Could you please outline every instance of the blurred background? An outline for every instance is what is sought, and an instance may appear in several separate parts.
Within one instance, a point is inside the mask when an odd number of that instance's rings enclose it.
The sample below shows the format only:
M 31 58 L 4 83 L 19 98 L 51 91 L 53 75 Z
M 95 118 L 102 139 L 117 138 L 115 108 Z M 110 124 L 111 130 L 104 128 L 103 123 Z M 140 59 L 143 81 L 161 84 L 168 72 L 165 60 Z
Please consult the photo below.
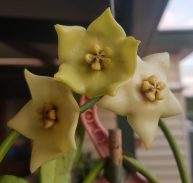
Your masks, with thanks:
M 193 46 L 193 1 L 189 0 L 148 0 L 144 1 L 140 0 L 86 0 L 82 1 L 70 0 L 0 0 L 0 141 L 4 138 L 7 132 L 6 122 L 21 108 L 30 97 L 23 75 L 24 67 L 35 73 L 39 74 L 52 76 L 57 70 L 57 37 L 54 28 L 54 24 L 58 23 L 68 25 L 81 25 L 87 27 L 89 23 L 102 13 L 110 5 L 116 19 L 122 26 L 128 35 L 132 35 L 137 39 L 142 40 L 138 54 L 142 57 L 152 53 L 163 52 L 169 52 L 171 57 L 171 71 L 169 77 L 170 87 L 182 104 L 184 109 L 183 115 L 168 119 L 168 123 L 176 139 L 185 160 L 191 178 L 193 175 L 193 160 L 192 156 L 193 148 Z M 108 129 L 114 126 L 118 126 L 123 129 L 123 134 L 124 142 L 123 147 L 125 152 L 130 152 L 134 155 L 155 174 L 159 177 L 161 183 L 179 183 L 180 181 L 176 165 L 168 145 L 161 132 L 158 131 L 156 139 L 149 151 L 145 150 L 140 140 L 130 129 L 125 118 L 117 116 L 109 112 L 99 109 L 100 118 Z M 21 137 L 16 142 L 9 152 L 5 160 L 0 165 L 0 175 L 6 173 L 21 176 L 29 176 L 29 171 L 28 167 L 30 156 L 30 144 L 28 140 Z M 98 157 L 88 139 L 84 146 L 84 153 L 90 153 L 92 157 Z

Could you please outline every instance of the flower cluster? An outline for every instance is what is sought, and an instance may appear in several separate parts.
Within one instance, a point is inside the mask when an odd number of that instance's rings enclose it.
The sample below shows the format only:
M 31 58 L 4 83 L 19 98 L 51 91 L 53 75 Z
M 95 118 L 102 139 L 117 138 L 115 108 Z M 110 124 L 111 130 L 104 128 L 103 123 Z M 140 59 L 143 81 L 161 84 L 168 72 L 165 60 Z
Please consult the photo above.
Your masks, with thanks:
M 181 109 L 179 104 L 167 85 L 167 77 L 169 66 L 169 57 L 167 53 L 154 54 L 146 57 L 141 60 L 137 55 L 137 49 L 140 42 L 131 36 L 127 37 L 124 31 L 121 27 L 114 19 L 109 8 L 106 11 L 89 25 L 87 29 L 79 26 L 71 26 L 57 25 L 55 26 L 58 36 L 58 52 L 60 64 L 59 70 L 54 76 L 54 78 L 34 75 L 25 69 L 25 77 L 30 89 L 32 98 L 21 110 L 14 118 L 9 121 L 8 126 L 19 132 L 33 141 L 33 145 L 31 161 L 31 171 L 33 172 L 44 163 L 50 160 L 61 156 L 66 152 L 76 147 L 75 140 L 75 133 L 78 121 L 80 110 L 78 105 L 73 96 L 73 92 L 92 98 L 98 96 L 103 96 L 98 105 L 114 112 L 119 115 L 127 116 L 128 122 L 134 130 L 142 139 L 146 148 L 150 146 L 155 136 L 158 123 L 160 117 L 166 117 L 180 113 Z

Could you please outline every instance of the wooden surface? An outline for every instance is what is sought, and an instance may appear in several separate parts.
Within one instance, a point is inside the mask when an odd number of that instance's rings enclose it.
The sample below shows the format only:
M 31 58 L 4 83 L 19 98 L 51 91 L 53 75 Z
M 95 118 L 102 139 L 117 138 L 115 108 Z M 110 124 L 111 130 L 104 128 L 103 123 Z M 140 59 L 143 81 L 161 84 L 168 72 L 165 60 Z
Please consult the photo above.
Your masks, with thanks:
M 121 166 L 122 164 L 122 138 L 121 134 L 122 134 L 120 129 L 112 129 L 114 130 L 109 130 L 109 146 L 110 158 L 113 164 L 117 166 Z

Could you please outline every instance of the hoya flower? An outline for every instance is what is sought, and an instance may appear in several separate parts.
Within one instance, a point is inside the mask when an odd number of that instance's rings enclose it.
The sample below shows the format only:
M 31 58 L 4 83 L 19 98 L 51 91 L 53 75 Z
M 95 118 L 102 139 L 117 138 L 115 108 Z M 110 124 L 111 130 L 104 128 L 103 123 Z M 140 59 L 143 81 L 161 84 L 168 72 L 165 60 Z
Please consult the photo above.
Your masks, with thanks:
M 54 75 L 55 79 L 64 83 L 77 93 L 92 97 L 106 94 L 110 95 L 114 95 L 119 87 L 125 83 L 133 74 L 136 67 L 137 49 L 139 42 L 132 37 L 127 37 L 124 31 L 118 23 L 114 19 L 109 8 L 106 11 L 89 25 L 87 29 L 80 26 L 69 26 L 57 25 L 55 26 L 58 36 L 58 52 L 60 63 L 59 71 Z
M 32 173 L 40 166 L 44 163 L 50 160 L 55 159 L 62 156 L 66 152 L 76 147 L 75 140 L 75 132 L 77 125 L 79 114 L 79 109 L 78 105 L 74 99 L 71 92 L 67 87 L 60 83 L 49 77 L 35 75 L 26 70 L 25 71 L 25 77 L 27 81 L 32 97 L 32 99 L 8 122 L 8 126 L 14 129 L 19 132 L 23 135 L 31 139 L 32 139 L 33 143 L 31 159 L 30 169 Z
M 167 117 L 179 114 L 181 111 L 181 107 L 174 95 L 170 90 L 167 83 L 167 77 L 169 70 L 169 57 L 168 53 L 159 53 L 157 54 L 150 55 L 142 59 L 138 58 L 136 73 L 134 74 L 133 78 L 128 81 L 126 85 L 122 86 L 118 91 L 116 96 L 113 97 L 109 96 L 104 96 L 100 102 L 99 101 L 99 106 L 109 109 L 116 113 L 120 115 L 127 115 L 128 121 L 131 126 L 134 130 L 142 139 L 146 148 L 147 148 L 151 145 L 156 133 L 158 122 L 160 117 Z

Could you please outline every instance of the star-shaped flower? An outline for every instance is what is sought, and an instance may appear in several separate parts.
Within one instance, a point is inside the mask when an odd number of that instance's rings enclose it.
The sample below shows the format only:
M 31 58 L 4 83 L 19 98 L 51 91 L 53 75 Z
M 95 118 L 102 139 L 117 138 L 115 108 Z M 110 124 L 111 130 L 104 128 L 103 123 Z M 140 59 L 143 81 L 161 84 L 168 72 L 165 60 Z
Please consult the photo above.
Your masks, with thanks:
M 14 129 L 29 138 L 33 140 L 33 144 L 30 168 L 31 172 L 33 172 L 40 166 L 44 163 L 48 161 L 62 156 L 65 152 L 75 148 L 76 147 L 75 140 L 75 132 L 77 125 L 79 114 L 79 109 L 78 105 L 72 95 L 71 91 L 64 85 L 56 81 L 52 78 L 43 76 L 38 76 L 33 74 L 26 70 L 25 71 L 25 77 L 29 86 L 30 91 L 33 98 L 8 122 L 8 126 Z
M 150 55 L 142 59 L 138 58 L 137 68 L 133 78 L 128 81 L 126 85 L 122 86 L 118 91 L 116 96 L 113 97 L 109 96 L 104 96 L 99 103 L 99 106 L 103 107 L 123 116 L 127 115 L 128 121 L 131 126 L 134 130 L 142 139 L 146 148 L 150 146 L 155 136 L 158 124 L 159 118 L 162 117 L 167 117 L 175 115 L 181 113 L 181 107 L 174 95 L 170 90 L 167 84 L 167 77 L 169 70 L 169 57 L 168 53 L 160 53 L 156 54 Z
M 105 94 L 114 95 L 119 87 L 125 83 L 133 74 L 136 68 L 137 50 L 139 42 L 132 37 L 127 37 L 124 31 L 118 23 L 114 19 L 109 8 L 106 11 L 89 25 L 87 29 L 79 26 L 67 26 L 57 25 L 55 26 L 58 36 L 58 51 L 60 63 L 59 71 L 54 76 L 56 80 L 63 82 L 71 88 L 77 93 L 91 97 L 100 96 Z

